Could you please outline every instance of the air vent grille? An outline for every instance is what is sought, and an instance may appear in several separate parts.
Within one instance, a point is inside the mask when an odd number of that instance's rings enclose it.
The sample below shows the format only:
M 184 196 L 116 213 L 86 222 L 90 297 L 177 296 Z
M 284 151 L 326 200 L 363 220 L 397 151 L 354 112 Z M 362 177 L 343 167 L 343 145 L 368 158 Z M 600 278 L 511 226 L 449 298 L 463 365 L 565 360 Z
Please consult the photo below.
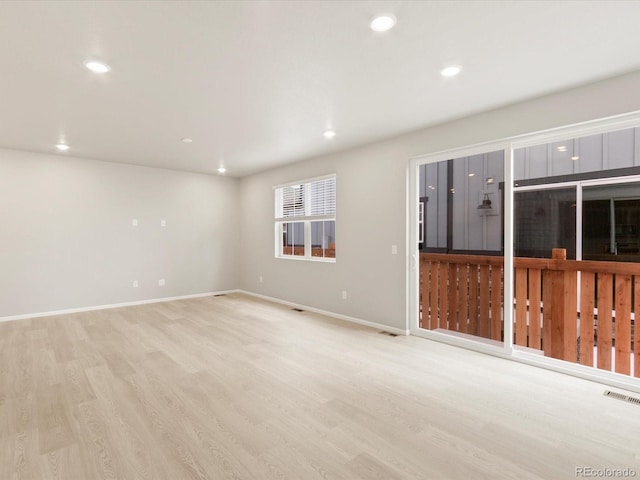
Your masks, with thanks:
M 604 392 L 604 396 L 606 396 L 620 400 L 630 403 L 638 405 L 640 405 L 640 398 L 632 397 L 622 394 L 618 393 L 607 390 Z
M 393 337 L 397 337 L 398 335 L 394 333 L 383 331 L 379 331 L 381 332 L 377 332 L 380 334 Z

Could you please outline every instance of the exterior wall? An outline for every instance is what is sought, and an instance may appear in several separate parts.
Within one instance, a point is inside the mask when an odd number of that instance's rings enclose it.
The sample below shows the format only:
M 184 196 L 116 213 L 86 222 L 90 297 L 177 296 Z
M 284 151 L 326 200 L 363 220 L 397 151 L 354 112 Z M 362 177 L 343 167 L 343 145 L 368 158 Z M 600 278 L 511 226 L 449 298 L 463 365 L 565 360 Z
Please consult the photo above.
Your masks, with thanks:
M 439 162 L 432 164 L 421 166 L 419 175 L 420 187 L 420 198 L 428 198 L 425 207 L 425 217 L 428 222 L 426 230 L 426 246 L 433 248 L 447 248 L 447 231 L 446 227 L 447 205 L 447 162 Z
M 502 151 L 452 159 L 452 187 L 455 193 L 451 194 L 452 222 L 452 250 L 499 251 L 502 246 L 502 218 L 500 214 L 502 193 L 499 187 L 504 178 L 504 160 Z M 447 161 L 432 164 L 421 165 L 419 175 L 421 198 L 427 198 L 426 207 L 426 246 L 430 248 L 447 248 L 447 198 L 448 194 Z M 492 215 L 480 215 L 477 208 L 484 198 L 485 193 L 492 202 Z M 493 180 L 490 184 L 486 181 L 489 177 Z
M 640 166 L 640 128 L 635 128 L 577 138 L 570 141 L 553 143 L 518 149 L 514 151 L 514 179 L 520 180 L 581 173 Z M 562 152 L 557 149 L 562 146 L 566 146 L 567 150 Z M 577 156 L 579 160 L 570 159 Z

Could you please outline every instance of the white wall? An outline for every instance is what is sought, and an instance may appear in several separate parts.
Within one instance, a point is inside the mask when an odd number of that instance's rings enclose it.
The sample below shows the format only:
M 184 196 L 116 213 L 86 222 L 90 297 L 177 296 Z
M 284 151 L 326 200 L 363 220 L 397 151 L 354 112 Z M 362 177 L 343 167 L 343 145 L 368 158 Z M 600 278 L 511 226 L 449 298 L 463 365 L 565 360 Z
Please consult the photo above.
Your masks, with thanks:
M 237 215 L 234 211 L 238 203 L 238 181 L 234 179 L 88 160 L 63 156 L 0 150 L 0 317 L 209 292 L 238 288 Z M 160 278 L 167 280 L 164 287 L 157 286 Z M 132 227 L 132 218 L 138 219 L 139 227 Z M 132 288 L 133 279 L 140 282 L 139 288 Z M 166 228 L 159 225 L 163 218 L 167 223 Z
M 65 157 L 0 150 L 0 317 L 239 288 L 402 329 L 406 328 L 406 202 L 407 166 L 409 157 L 613 115 L 640 109 L 639 72 L 407 134 L 403 136 L 253 175 L 240 180 Z M 329 174 L 337 173 L 337 263 L 320 263 L 274 258 L 273 185 Z M 166 287 L 156 285 L 159 278 L 167 279 Z M 131 218 L 137 218 L 141 226 L 132 228 Z M 138 290 L 131 287 L 133 279 L 141 282 Z M 394 243 L 399 249 L 398 256 L 390 253 Z M 347 300 L 341 300 L 342 289 L 348 292 Z M 165 228 L 159 227 L 161 218 L 168 222 Z
M 406 328 L 406 186 L 408 159 L 413 156 L 484 142 L 633 111 L 640 110 L 640 71 L 608 80 L 425 129 L 385 141 L 306 161 L 243 178 L 240 185 L 241 210 L 242 254 L 240 285 L 246 290 L 402 329 Z M 316 263 L 274 258 L 273 193 L 272 186 L 329 173 L 337 173 L 337 263 Z M 399 245 L 399 255 L 391 255 L 391 244 Z M 348 300 L 341 300 L 341 290 L 348 290 Z M 265 282 L 257 283 L 261 274 Z M 335 140 L 339 147 L 339 135 Z

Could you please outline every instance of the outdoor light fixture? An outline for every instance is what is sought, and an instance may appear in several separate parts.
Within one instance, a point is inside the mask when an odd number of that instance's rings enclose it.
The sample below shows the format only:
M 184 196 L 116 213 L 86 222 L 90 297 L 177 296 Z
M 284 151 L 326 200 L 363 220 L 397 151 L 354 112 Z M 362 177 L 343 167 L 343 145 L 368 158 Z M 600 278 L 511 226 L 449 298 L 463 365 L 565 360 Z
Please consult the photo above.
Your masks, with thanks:
M 484 193 L 483 199 L 481 204 L 476 208 L 479 210 L 488 210 L 492 209 L 492 203 L 490 199 L 489 200 L 489 195 L 488 193 Z
M 491 216 L 500 215 L 499 209 L 500 205 L 498 196 L 498 203 L 493 202 L 490 198 L 490 196 L 498 192 L 491 191 L 481 191 L 479 193 L 480 203 L 475 210 L 479 216 Z

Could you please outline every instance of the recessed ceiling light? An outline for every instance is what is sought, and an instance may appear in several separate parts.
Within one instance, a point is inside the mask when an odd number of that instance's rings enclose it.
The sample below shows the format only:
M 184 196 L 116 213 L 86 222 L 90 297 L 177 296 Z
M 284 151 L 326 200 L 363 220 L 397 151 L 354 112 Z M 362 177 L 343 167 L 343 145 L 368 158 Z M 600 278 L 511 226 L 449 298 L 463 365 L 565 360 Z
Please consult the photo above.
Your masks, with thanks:
M 579 160 L 580 157 L 578 156 L 573 156 L 572 155 L 571 160 L 575 161 Z
M 384 15 L 379 15 L 373 18 L 370 23 L 370 27 L 373 31 L 378 32 L 384 32 L 388 31 L 396 25 L 397 21 L 395 16 L 391 14 L 382 14 Z
M 219 174 L 224 174 L 227 170 L 224 166 L 220 166 L 217 170 Z
M 190 138 L 183 138 L 180 140 L 184 143 L 191 143 L 194 141 Z
M 336 136 L 336 132 L 334 130 L 328 129 L 323 132 L 323 136 L 328 139 L 334 138 Z
M 441 70 L 440 74 L 444 77 L 453 77 L 457 75 L 461 72 L 462 68 L 461 66 L 457 65 L 449 65 Z
M 69 150 L 70 147 L 68 145 L 64 144 L 57 144 L 56 147 L 59 151 L 65 151 Z
M 85 65 L 88 69 L 95 73 L 105 73 L 110 71 L 111 67 L 108 65 L 104 63 L 95 61 L 89 61 L 85 63 Z
M 475 173 L 469 173 L 468 176 L 471 177 L 475 176 Z
M 558 146 L 557 149 L 559 152 L 563 152 L 567 151 L 567 146 Z

